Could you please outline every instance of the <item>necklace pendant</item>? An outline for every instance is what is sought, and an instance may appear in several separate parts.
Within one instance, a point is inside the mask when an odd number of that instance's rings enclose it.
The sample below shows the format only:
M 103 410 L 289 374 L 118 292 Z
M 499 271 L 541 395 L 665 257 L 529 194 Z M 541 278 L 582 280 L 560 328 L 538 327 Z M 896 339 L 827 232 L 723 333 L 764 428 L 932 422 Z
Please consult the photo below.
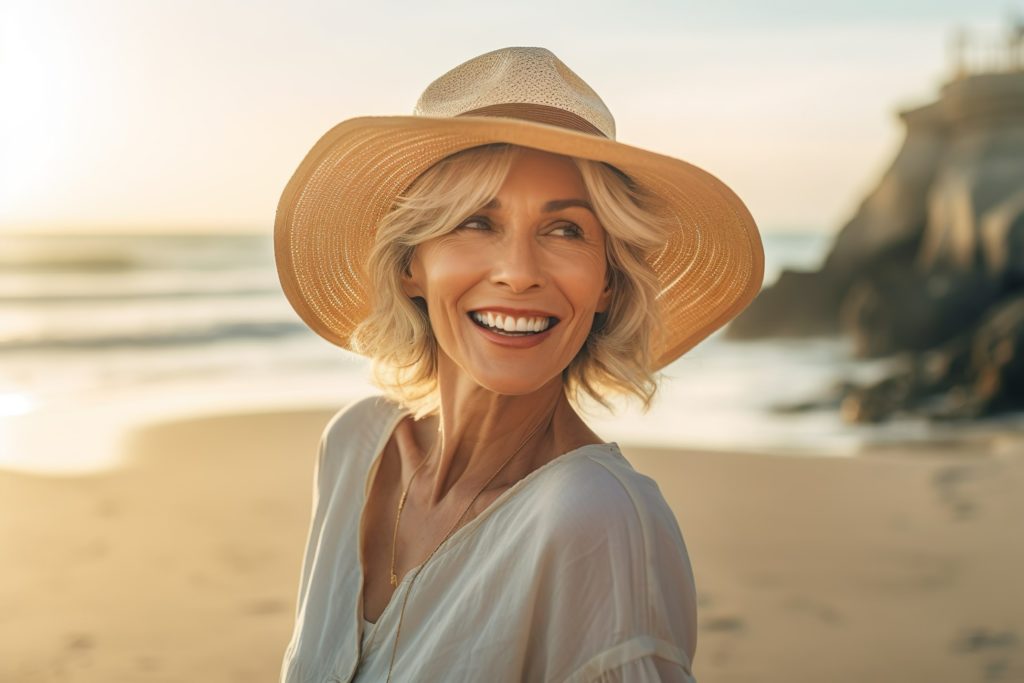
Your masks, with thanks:
M 394 572 L 391 572 L 390 578 L 390 582 L 393 587 L 397 587 L 398 584 L 397 577 Z

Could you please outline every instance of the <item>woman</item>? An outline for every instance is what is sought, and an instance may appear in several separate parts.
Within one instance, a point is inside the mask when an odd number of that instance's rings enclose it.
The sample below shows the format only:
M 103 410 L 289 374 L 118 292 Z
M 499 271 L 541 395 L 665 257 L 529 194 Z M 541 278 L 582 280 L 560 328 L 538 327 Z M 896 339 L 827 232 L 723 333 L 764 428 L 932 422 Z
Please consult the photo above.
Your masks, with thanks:
M 282 665 L 282 681 L 691 681 L 696 642 L 695 586 L 683 535 L 654 481 L 634 471 L 614 443 L 606 443 L 581 420 L 576 410 L 584 396 L 605 404 L 611 392 L 635 395 L 648 406 L 656 387 L 654 373 L 726 323 L 749 303 L 762 284 L 763 252 L 755 224 L 740 200 L 720 181 L 687 163 L 615 142 L 613 118 L 594 91 L 552 53 L 540 48 L 504 48 L 470 59 L 433 82 L 421 96 L 413 116 L 352 118 L 329 131 L 308 154 L 284 192 L 276 219 L 275 246 L 283 290 L 304 321 L 332 343 L 371 356 L 382 395 L 357 402 L 338 413 L 323 432 L 316 472 L 313 515 L 300 584 L 295 630 Z

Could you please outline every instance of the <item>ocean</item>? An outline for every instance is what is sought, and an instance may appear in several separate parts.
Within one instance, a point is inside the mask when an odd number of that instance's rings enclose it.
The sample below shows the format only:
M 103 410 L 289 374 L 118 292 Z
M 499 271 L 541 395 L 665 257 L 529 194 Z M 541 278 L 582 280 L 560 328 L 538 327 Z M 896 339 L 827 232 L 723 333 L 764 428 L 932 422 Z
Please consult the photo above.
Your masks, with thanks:
M 0 237 L 0 468 L 55 474 L 93 473 L 118 464 L 117 441 L 128 427 L 148 420 L 195 416 L 220 411 L 290 409 L 343 405 L 348 400 L 377 391 L 369 381 L 368 362 L 323 340 L 303 325 L 278 287 L 270 232 L 258 234 L 204 235 L 7 235 Z M 645 415 L 632 403 L 620 404 L 615 415 L 589 409 L 586 417 L 599 436 L 622 443 L 736 449 L 829 456 L 852 455 L 865 443 L 929 436 L 929 425 L 905 420 L 878 426 L 845 425 L 834 408 L 789 415 L 773 411 L 773 406 L 811 398 L 845 375 L 867 379 L 884 370 L 885 362 L 853 362 L 842 339 L 730 341 L 718 331 L 667 369 L 654 407 Z M 765 233 L 766 286 L 775 280 L 783 267 L 817 268 L 832 241 L 827 233 Z

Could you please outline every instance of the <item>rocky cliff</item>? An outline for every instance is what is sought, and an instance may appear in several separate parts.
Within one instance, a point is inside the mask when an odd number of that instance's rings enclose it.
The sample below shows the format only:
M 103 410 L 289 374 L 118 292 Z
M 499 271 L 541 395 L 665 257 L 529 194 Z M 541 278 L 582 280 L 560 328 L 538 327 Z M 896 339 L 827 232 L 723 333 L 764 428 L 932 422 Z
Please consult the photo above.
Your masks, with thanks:
M 841 398 L 844 413 L 852 420 L 877 420 L 898 412 L 924 413 L 933 417 L 967 417 L 1024 408 L 1024 71 L 964 75 L 946 84 L 936 102 L 899 114 L 906 127 L 906 138 L 893 163 L 836 238 L 820 270 L 809 272 L 786 270 L 724 332 L 731 338 L 843 334 L 851 336 L 859 357 L 902 355 L 906 367 L 901 373 L 870 387 L 844 386 Z

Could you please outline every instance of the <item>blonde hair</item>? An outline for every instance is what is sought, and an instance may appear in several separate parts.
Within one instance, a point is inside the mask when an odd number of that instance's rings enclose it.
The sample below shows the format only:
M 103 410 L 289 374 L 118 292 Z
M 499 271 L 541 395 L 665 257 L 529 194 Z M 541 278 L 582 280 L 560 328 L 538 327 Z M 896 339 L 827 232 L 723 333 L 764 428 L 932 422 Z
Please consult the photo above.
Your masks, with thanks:
M 449 232 L 497 194 L 520 147 L 502 142 L 468 149 L 442 159 L 419 176 L 380 221 L 367 266 L 372 301 L 370 314 L 353 330 L 352 349 L 373 359 L 373 380 L 386 394 L 422 417 L 438 408 L 437 379 L 438 348 L 425 308 L 404 294 L 401 277 L 409 267 L 416 245 Z M 567 396 L 577 407 L 583 394 L 610 410 L 611 406 L 604 394 L 607 390 L 637 396 L 647 410 L 657 388 L 651 351 L 662 328 L 655 299 L 660 285 L 645 258 L 665 242 L 668 225 L 655 197 L 643 192 L 628 176 L 606 163 L 570 157 L 579 170 L 598 220 L 606 232 L 607 279 L 611 290 L 610 305 L 581 348 L 563 372 L 563 383 Z

